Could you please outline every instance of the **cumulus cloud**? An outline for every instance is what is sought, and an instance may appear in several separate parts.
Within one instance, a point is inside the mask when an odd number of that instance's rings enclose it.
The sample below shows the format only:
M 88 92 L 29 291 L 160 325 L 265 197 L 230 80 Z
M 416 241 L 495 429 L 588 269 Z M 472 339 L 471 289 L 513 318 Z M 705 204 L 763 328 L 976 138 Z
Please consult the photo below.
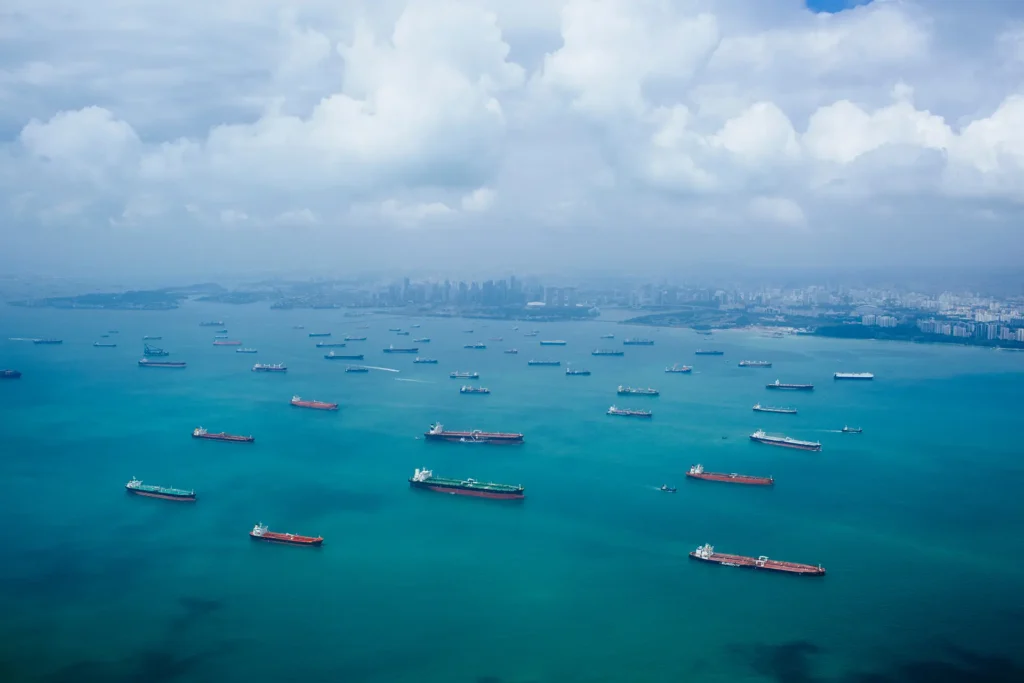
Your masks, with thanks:
M 857 236 L 859 222 L 885 220 L 895 232 L 913 230 L 899 215 L 913 206 L 948 206 L 946 234 L 970 244 L 971 216 L 1016 214 L 1024 200 L 1024 29 L 1006 2 L 940 3 L 878 0 L 834 14 L 810 12 L 792 0 L 405 0 L 349 3 L 227 0 L 212 7 L 190 0 L 169 9 L 107 0 L 92 3 L 11 1 L 8 26 L 0 29 L 9 56 L 0 74 L 0 177 L 8 191 L 0 199 L 0 222 L 24 228 L 70 226 L 87 236 L 92 225 L 196 231 L 210 239 L 245 226 L 315 234 L 327 245 L 359 238 L 385 246 L 392 228 L 439 234 L 438 243 L 449 249 L 471 229 L 499 241 L 514 231 L 533 239 L 650 230 L 663 243 L 714 246 L 712 225 L 735 233 L 771 225 L 817 235 Z M 117 60 L 88 48 L 108 44 Z M 496 262 L 513 251 L 492 249 Z

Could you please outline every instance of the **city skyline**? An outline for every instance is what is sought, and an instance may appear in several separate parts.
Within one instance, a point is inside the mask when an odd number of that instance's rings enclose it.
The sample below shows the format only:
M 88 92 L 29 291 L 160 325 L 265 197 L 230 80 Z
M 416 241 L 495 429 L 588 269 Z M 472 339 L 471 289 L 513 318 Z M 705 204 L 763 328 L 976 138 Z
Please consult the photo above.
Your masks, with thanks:
M 164 9 L 102 0 L 85 6 L 65 0 L 47 5 L 15 0 L 0 99 L 0 175 L 6 182 L 0 202 L 0 270 L 86 277 L 191 279 L 266 271 L 345 272 L 467 262 L 492 270 L 662 272 L 719 262 L 744 267 L 1016 266 L 1024 257 L 1020 228 L 1024 151 L 1014 131 L 1024 122 L 1022 15 L 1013 3 L 891 0 L 825 4 L 783 0 L 696 0 L 690 3 L 550 0 L 523 2 L 424 0 L 388 3 L 267 2 Z M 114 60 L 92 50 L 94 44 L 110 44 Z

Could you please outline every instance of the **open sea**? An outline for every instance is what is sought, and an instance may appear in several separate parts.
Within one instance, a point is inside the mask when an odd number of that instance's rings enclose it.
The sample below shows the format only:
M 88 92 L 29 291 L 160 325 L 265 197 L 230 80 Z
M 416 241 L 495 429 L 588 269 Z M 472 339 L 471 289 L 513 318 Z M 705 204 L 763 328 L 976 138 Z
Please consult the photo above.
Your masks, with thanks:
M 708 339 L 689 330 L 628 327 L 610 322 L 542 323 L 344 315 L 342 311 L 270 311 L 265 304 L 249 306 L 190 304 L 171 312 L 67 311 L 5 307 L 0 316 L 0 366 L 22 370 L 21 380 L 0 381 L 0 682 L 242 682 L 247 681 L 474 683 L 720 682 L 849 683 L 1024 682 L 1024 354 L 964 347 L 766 336 L 752 331 L 718 332 Z M 525 485 L 523 502 L 483 500 L 412 490 L 406 480 L 420 466 L 439 475 Z M 694 562 L 687 553 L 705 542 L 724 552 L 824 565 L 825 578 L 799 577 Z M 450 428 L 524 432 L 526 444 L 516 447 L 425 443 L 421 434 L 436 420 Z M 346 375 L 346 361 L 326 361 L 308 332 L 369 337 L 337 352 L 366 353 L 365 365 L 398 370 Z M 696 462 L 710 470 L 775 476 L 774 488 L 747 487 L 688 480 L 683 473 Z M 129 496 L 122 487 L 133 476 L 154 484 L 197 490 L 195 505 Z M 261 520 L 273 530 L 325 536 L 321 549 L 255 543 L 247 534 Z M 772 448 L 747 439 L 756 428 L 822 442 L 821 453 Z M 185 370 L 139 369 L 144 334 L 188 364 Z M 212 345 L 215 329 L 197 325 L 219 319 L 255 356 Z M 189 436 L 195 427 L 256 436 L 255 444 L 205 442 Z M 452 370 L 477 370 L 491 395 L 460 395 Z M 419 355 L 438 358 L 439 365 L 413 365 L 413 356 L 381 353 L 423 335 Z M 654 347 L 625 347 L 625 357 L 591 357 L 594 347 L 620 348 L 630 335 L 653 338 Z M 292 408 L 293 395 L 340 403 L 338 413 Z M 651 421 L 605 416 L 611 404 L 655 411 Z M 815 383 L 814 392 L 768 392 L 763 385 L 774 380 Z M 618 384 L 655 387 L 660 397 L 617 397 Z M 834 371 L 871 371 L 874 382 L 834 382 Z M 796 407 L 796 416 L 752 413 L 756 403 Z M 254 362 L 287 364 L 287 375 L 249 372 Z M 772 369 L 738 368 L 741 359 L 771 360 Z M 691 376 L 663 372 L 676 361 L 695 366 Z M 566 363 L 593 371 L 591 376 L 565 377 Z M 527 367 L 533 358 L 561 360 L 562 367 Z M 9 338 L 63 338 L 58 347 Z M 92 347 L 108 329 L 116 348 Z M 700 347 L 725 350 L 725 356 L 693 356 Z M 566 347 L 539 347 L 540 339 L 565 339 Z M 863 435 L 839 433 L 843 425 L 863 427 Z M 487 350 L 462 349 L 479 340 Z

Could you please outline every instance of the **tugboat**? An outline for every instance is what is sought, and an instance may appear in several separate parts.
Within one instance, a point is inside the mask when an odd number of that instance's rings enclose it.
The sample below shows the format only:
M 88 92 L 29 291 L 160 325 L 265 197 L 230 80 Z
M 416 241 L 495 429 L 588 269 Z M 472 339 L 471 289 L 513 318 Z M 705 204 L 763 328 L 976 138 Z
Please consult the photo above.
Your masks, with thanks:
M 809 576 L 824 576 L 826 570 L 820 565 L 812 565 L 772 560 L 765 556 L 760 556 L 756 558 L 715 552 L 713 546 L 706 544 L 689 553 L 690 558 L 726 566 L 767 570 Z
M 663 492 L 671 493 L 675 493 L 677 492 L 677 488 L 668 486 L 663 484 L 660 488 L 659 490 Z
M 848 426 L 844 426 L 842 430 L 841 429 L 842 433 L 850 433 L 859 434 L 863 432 L 862 428 L 852 428 Z
M 182 502 L 195 502 L 196 495 L 194 490 L 188 491 L 180 489 L 170 488 L 151 485 L 144 485 L 142 481 L 133 477 L 125 486 L 126 490 L 132 494 L 142 496 Z
M 765 477 L 745 475 L 733 473 L 728 474 L 724 473 L 706 472 L 702 465 L 698 464 L 691 467 L 687 473 L 687 477 L 697 479 L 728 483 L 769 486 L 774 484 L 773 476 Z
M 198 427 L 193 430 L 191 437 L 200 439 L 232 442 L 249 443 L 253 443 L 255 440 L 253 436 L 234 435 L 223 432 L 215 433 L 211 433 L 202 427 Z
M 651 418 L 653 414 L 651 410 L 643 410 L 621 409 L 613 405 L 608 410 L 606 414 L 616 416 L 636 417 L 641 418 Z
M 252 368 L 251 372 L 267 372 L 282 373 L 287 372 L 287 367 L 280 363 L 276 364 L 266 364 L 256 363 Z
M 514 485 L 479 482 L 471 478 L 462 480 L 438 477 L 434 476 L 432 470 L 417 468 L 409 481 L 411 487 L 454 495 L 460 495 L 493 499 L 520 500 L 525 498 L 524 486 Z
M 463 385 L 460 389 L 460 394 L 490 394 L 491 392 L 488 388 L 480 387 L 475 387 L 467 385 Z
M 486 432 L 478 430 L 466 431 L 459 431 L 445 430 L 441 423 L 433 423 L 424 435 L 425 440 L 467 443 L 510 444 L 522 444 L 524 440 L 523 434 L 519 433 Z
M 276 543 L 305 546 L 312 546 L 317 547 L 322 545 L 324 539 L 320 536 L 314 537 L 300 535 L 289 533 L 281 533 L 269 531 L 268 527 L 261 523 L 257 523 L 249 534 L 253 540 L 259 540 Z

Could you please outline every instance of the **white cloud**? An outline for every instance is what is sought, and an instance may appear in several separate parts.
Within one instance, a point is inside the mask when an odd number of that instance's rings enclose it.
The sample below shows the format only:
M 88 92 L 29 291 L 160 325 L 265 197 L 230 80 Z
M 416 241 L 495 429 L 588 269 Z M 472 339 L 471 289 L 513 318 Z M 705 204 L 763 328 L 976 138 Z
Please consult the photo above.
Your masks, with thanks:
M 894 232 L 917 229 L 885 202 L 899 200 L 901 207 L 949 205 L 947 236 L 957 236 L 970 249 L 970 216 L 984 215 L 986 201 L 1007 203 L 996 211 L 1009 226 L 1024 200 L 1024 107 L 1022 25 L 995 0 L 959 4 L 882 0 L 836 14 L 813 14 L 791 0 L 535 0 L 512 4 L 489 0 L 354 0 L 350 3 L 226 0 L 213 6 L 189 0 L 172 8 L 98 0 L 86 8 L 70 0 L 10 0 L 11 25 L 0 29 L 9 58 L 0 75 L 0 129 L 12 131 L 0 147 L 0 224 L 76 226 L 84 244 L 92 225 L 195 231 L 209 240 L 235 226 L 257 226 L 319 236 L 319 245 L 343 245 L 359 232 L 361 244 L 387 246 L 392 227 L 438 230 L 437 248 L 451 250 L 465 231 L 486 223 L 488 239 L 547 240 L 562 254 L 587 235 L 651 230 L 663 244 L 692 244 L 719 229 L 734 234 L 771 224 L 836 236 L 855 234 L 859 222 L 884 220 Z M 512 250 L 489 249 L 486 256 L 500 263 Z M 612 262 L 620 256 L 609 240 L 601 257 Z M 88 48 L 108 44 L 116 60 Z

